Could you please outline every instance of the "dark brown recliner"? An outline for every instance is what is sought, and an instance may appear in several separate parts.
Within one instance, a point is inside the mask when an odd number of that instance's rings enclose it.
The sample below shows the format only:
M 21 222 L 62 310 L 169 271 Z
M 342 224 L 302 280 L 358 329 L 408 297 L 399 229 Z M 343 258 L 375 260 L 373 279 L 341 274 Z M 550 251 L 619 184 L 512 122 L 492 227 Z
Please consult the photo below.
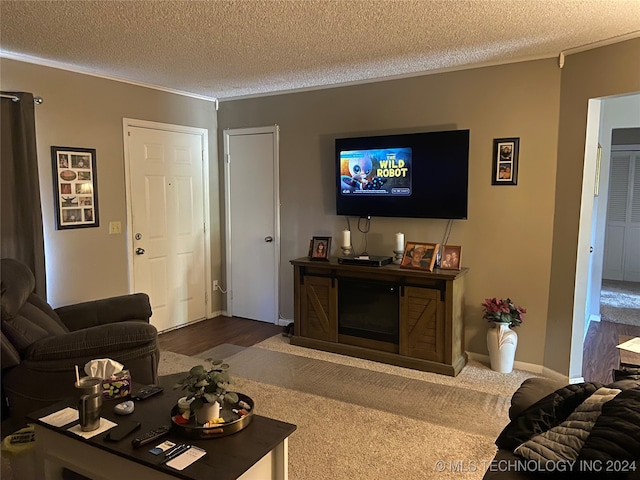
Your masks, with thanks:
M 157 383 L 157 369 L 159 358 L 157 329 L 148 323 L 152 313 L 148 296 L 141 293 L 87 302 L 54 309 L 43 299 L 34 293 L 35 278 L 27 266 L 13 259 L 1 259 L 1 343 L 2 391 L 8 402 L 13 428 L 23 425 L 25 415 L 44 406 L 74 395 L 75 365 L 82 371 L 87 362 L 94 359 L 110 358 L 124 365 L 130 371 L 133 382 L 140 384 Z

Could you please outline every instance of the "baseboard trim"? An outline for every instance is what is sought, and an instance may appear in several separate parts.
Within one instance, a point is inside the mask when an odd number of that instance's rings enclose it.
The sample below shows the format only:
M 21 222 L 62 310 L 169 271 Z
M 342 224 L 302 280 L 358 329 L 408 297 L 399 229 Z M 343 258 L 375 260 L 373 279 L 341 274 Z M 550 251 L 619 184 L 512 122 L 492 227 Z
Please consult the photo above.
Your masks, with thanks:
M 564 382 L 569 382 L 569 377 L 553 370 L 538 364 L 518 361 L 514 361 L 514 369 L 525 371 Z M 475 361 L 482 363 L 488 366 L 490 365 L 490 360 L 488 355 L 471 352 L 467 352 L 468 358 Z M 574 379 L 577 381 L 572 381 L 569 383 L 579 383 L 581 380 Z
M 288 324 L 293 322 L 293 320 L 291 319 L 278 318 L 275 323 L 275 325 L 282 326 L 287 326 Z M 229 317 L 231 317 L 230 316 L 227 311 L 216 312 L 218 313 L 213 315 L 215 316 L 213 317 L 223 315 Z
M 216 312 L 212 312 L 208 317 L 195 320 L 186 323 L 181 325 L 175 326 L 161 331 L 158 333 L 165 333 L 169 332 L 188 326 L 196 324 L 209 319 L 215 318 L 223 314 L 219 311 Z
M 579 383 L 584 380 L 574 379 L 570 379 L 568 376 L 547 367 L 543 367 L 543 375 L 550 378 L 563 382 L 568 383 Z
M 583 344 L 586 339 L 589 328 L 592 322 L 601 322 L 601 315 L 599 314 L 590 314 L 590 315 L 587 320 L 584 327 L 583 338 Z
M 539 374 L 543 374 L 543 366 L 535 364 L 524 362 L 518 361 L 514 361 L 514 369 L 526 371 L 533 373 Z M 484 354 L 480 354 L 472 352 L 467 352 L 469 359 L 482 363 L 490 367 L 490 359 L 488 355 Z

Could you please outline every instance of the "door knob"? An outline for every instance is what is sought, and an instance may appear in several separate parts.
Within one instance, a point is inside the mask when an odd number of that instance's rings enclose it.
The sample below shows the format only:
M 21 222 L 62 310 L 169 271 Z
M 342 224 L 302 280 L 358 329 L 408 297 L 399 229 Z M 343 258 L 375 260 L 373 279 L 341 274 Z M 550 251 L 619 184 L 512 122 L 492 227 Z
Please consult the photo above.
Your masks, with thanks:
M 273 241 L 273 238 L 271 236 L 267 236 L 266 238 L 265 236 L 265 242 L 267 242 L 268 243 Z
M 143 255 L 145 252 L 146 251 L 142 248 L 136 248 L 135 254 L 136 253 L 138 255 Z

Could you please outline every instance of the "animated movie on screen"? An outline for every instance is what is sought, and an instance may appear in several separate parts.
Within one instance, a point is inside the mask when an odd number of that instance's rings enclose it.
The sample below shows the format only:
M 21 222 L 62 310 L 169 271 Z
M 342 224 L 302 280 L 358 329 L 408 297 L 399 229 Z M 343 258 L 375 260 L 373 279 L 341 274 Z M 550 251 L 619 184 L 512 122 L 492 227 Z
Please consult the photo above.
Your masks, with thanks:
M 342 195 L 362 194 L 367 195 L 399 195 L 404 196 L 411 195 L 411 168 L 412 152 L 411 148 L 385 148 L 383 149 L 349 150 L 340 152 L 341 188 Z

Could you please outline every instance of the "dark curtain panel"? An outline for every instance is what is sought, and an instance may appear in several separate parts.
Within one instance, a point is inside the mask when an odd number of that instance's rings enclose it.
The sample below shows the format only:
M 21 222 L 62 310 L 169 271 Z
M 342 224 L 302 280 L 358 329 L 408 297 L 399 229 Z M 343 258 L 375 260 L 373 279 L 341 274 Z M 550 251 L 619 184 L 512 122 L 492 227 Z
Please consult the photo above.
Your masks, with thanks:
M 36 280 L 36 292 L 46 299 L 46 281 L 43 232 L 36 146 L 35 121 L 35 108 L 33 95 L 29 93 L 1 92 L 17 96 L 19 101 L 1 97 L 0 139 L 1 159 L 1 235 L 0 253 L 2 258 L 9 257 L 22 261 L 32 269 Z

